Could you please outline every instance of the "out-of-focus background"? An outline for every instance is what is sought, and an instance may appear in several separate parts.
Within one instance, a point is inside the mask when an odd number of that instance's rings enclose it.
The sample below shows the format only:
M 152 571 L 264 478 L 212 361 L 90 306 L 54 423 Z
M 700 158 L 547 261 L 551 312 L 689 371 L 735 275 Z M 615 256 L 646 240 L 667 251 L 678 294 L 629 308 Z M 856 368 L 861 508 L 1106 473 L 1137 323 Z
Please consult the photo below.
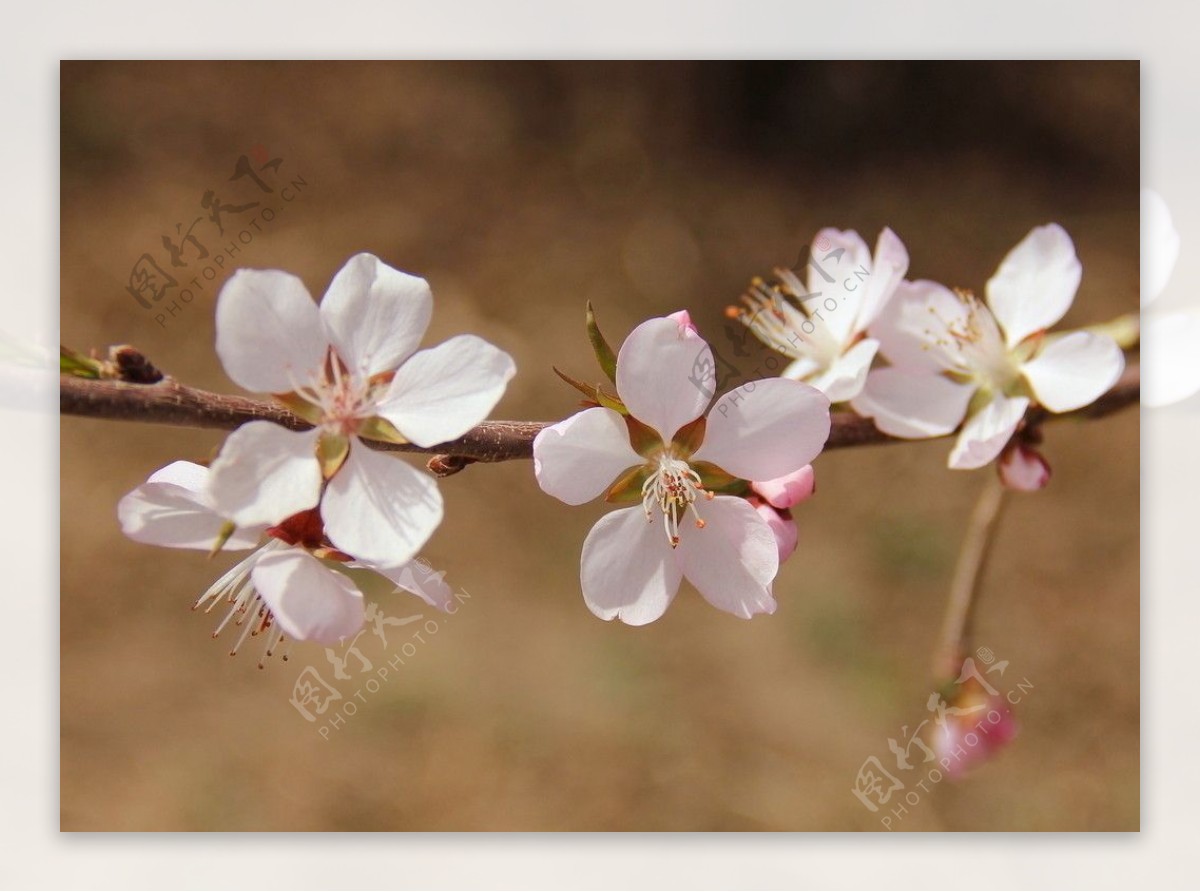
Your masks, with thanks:
M 1056 473 L 1044 493 L 1015 496 L 1001 527 L 977 620 L 977 642 L 1009 662 L 1002 688 L 1025 679 L 1018 741 L 963 781 L 916 789 L 920 774 L 897 772 L 887 743 L 927 718 L 932 650 L 964 520 L 989 472 L 947 472 L 948 441 L 832 452 L 817 459 L 818 495 L 798 511 L 801 546 L 777 578 L 778 614 L 744 622 L 714 610 L 686 585 L 663 620 L 641 629 L 600 622 L 585 609 L 577 582 L 580 543 L 605 506 L 565 507 L 538 491 L 528 462 L 473 467 L 442 482 L 447 518 L 422 555 L 470 598 L 449 618 L 377 585 L 369 593 L 388 617 L 436 619 L 436 632 L 386 626 L 387 646 L 369 631 L 357 642 L 371 669 L 352 659 L 340 681 L 320 647 L 300 645 L 259 671 L 253 642 L 234 659 L 191 603 L 234 559 L 143 547 L 122 537 L 114 513 L 119 497 L 170 460 L 210 460 L 223 433 L 72 418 L 62 420 L 61 825 L 72 830 L 872 830 L 882 825 L 851 793 L 860 766 L 874 755 L 920 796 L 892 826 L 904 830 L 1137 830 L 1139 818 L 1138 413 L 1048 426 L 1046 451 Z M 549 367 L 596 377 L 582 323 L 587 299 L 614 343 L 645 318 L 688 307 L 704 335 L 749 378 L 765 355 L 737 356 L 723 314 L 753 276 L 794 262 L 818 228 L 895 229 L 912 253 L 910 275 L 980 290 L 1004 254 L 1034 225 L 1058 220 L 1074 238 L 1085 276 L 1065 326 L 1094 323 L 1138 307 L 1139 84 L 1137 63 L 420 63 L 66 63 L 62 66 L 62 343 L 80 349 L 131 342 L 182 382 L 233 393 L 213 350 L 213 297 L 234 266 L 283 268 L 302 276 L 316 297 L 349 255 L 366 250 L 431 281 L 437 304 L 427 343 L 473 331 L 513 353 L 520 369 L 495 417 L 560 419 L 577 400 Z M 128 290 L 132 269 L 147 253 L 177 288 L 145 310 Z M 291 702 L 298 678 L 314 671 L 343 696 L 310 723 Z M 183 247 L 175 268 L 163 236 Z M 208 216 L 218 204 L 224 236 Z

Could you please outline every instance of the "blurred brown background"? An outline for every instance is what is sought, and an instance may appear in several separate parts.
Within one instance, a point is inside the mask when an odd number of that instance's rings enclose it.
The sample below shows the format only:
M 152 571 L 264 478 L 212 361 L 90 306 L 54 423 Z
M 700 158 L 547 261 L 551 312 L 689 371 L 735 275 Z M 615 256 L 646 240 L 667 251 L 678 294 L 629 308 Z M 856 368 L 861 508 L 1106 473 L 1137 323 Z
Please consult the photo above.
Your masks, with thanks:
M 1071 232 L 1084 266 L 1083 286 L 1065 325 L 1088 324 L 1138 307 L 1138 67 L 1136 63 L 879 64 L 875 63 L 421 63 L 64 63 L 62 67 L 62 342 L 80 349 L 131 342 L 185 383 L 232 392 L 213 349 L 213 298 L 224 271 L 163 327 L 125 291 L 131 266 L 146 251 L 169 269 L 161 238 L 196 218 L 209 188 L 226 204 L 264 199 L 282 210 L 229 265 L 282 268 L 302 276 L 316 297 L 348 256 L 364 249 L 431 280 L 437 302 L 427 344 L 472 331 L 512 352 L 520 369 L 495 417 L 559 419 L 576 405 L 550 364 L 594 377 L 582 322 L 589 298 L 614 343 L 641 320 L 686 306 L 710 341 L 730 356 L 722 312 L 754 275 L 794 261 L 818 227 L 895 228 L 912 253 L 911 274 L 980 290 L 1004 254 L 1033 226 L 1055 219 Z M 233 660 L 189 604 L 232 560 L 134 545 L 118 531 L 115 502 L 153 470 L 175 459 L 210 460 L 222 433 L 69 418 L 62 420 L 61 827 L 74 830 L 852 830 L 881 826 L 849 792 L 861 763 L 874 754 L 891 763 L 886 740 L 926 718 L 930 655 L 963 523 L 987 472 L 947 472 L 948 441 L 830 453 L 817 460 L 818 495 L 798 512 L 802 544 L 776 581 L 779 613 L 744 623 L 712 609 L 686 585 L 664 619 L 644 629 L 602 623 L 585 609 L 577 583 L 580 544 L 604 506 L 568 508 L 539 493 L 528 462 L 473 468 L 442 482 L 448 516 L 422 555 L 473 597 L 326 740 L 288 703 L 296 677 L 309 664 L 333 680 L 320 648 L 301 645 L 260 672 L 253 645 Z M 959 785 L 940 784 L 897 826 L 914 830 L 1135 830 L 1139 819 L 1138 415 L 1133 410 L 1096 423 L 1054 423 L 1045 449 L 1056 475 L 1043 494 L 1015 497 L 1002 526 L 978 618 L 978 639 L 1035 686 L 1018 709 L 1023 733 L 1012 747 Z M 231 176 L 240 155 L 282 157 L 267 183 L 306 182 L 288 205 Z M 378 587 L 370 592 L 393 617 L 420 613 L 416 599 Z M 384 647 L 368 634 L 361 649 L 382 666 L 413 626 Z M 215 255 L 235 236 L 219 239 L 207 218 L 193 230 Z

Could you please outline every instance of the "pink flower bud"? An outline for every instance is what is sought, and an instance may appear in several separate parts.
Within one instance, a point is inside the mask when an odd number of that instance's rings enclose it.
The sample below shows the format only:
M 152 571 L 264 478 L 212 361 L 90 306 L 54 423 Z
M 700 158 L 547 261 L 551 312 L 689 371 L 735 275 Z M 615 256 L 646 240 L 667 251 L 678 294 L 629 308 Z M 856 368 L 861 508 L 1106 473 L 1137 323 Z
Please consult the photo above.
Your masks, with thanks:
M 796 548 L 798 540 L 798 530 L 795 523 L 787 509 L 780 510 L 754 497 L 750 497 L 749 501 L 760 515 L 767 523 L 775 537 L 779 553 L 779 564 L 783 564 Z
M 989 693 L 975 677 L 969 677 L 960 687 L 945 710 L 942 724 L 934 733 L 933 746 L 936 757 L 949 778 L 956 779 L 994 756 L 1017 736 L 1019 727 L 1010 704 L 1002 695 Z
M 771 480 L 751 483 L 751 489 L 776 508 L 787 509 L 811 497 L 815 489 L 815 475 L 811 465 L 806 465 L 797 471 Z
M 997 464 L 998 472 L 1002 481 L 1007 488 L 1019 491 L 1028 492 L 1038 491 L 1048 484 L 1051 474 L 1050 466 L 1041 454 L 1034 448 L 1022 443 L 1014 443 L 1006 447 Z

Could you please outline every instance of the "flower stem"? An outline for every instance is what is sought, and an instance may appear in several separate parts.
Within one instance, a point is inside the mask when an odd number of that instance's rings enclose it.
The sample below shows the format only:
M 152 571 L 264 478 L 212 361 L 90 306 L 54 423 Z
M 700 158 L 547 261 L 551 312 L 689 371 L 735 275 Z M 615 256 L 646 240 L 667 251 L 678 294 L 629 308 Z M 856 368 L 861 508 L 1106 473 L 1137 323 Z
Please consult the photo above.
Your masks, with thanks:
M 990 473 L 970 517 L 951 585 L 934 666 L 935 677 L 939 682 L 957 677 L 963 662 L 969 653 L 971 629 L 974 609 L 978 599 L 980 584 L 991 550 L 999 520 L 1006 502 L 1007 490 L 996 474 Z

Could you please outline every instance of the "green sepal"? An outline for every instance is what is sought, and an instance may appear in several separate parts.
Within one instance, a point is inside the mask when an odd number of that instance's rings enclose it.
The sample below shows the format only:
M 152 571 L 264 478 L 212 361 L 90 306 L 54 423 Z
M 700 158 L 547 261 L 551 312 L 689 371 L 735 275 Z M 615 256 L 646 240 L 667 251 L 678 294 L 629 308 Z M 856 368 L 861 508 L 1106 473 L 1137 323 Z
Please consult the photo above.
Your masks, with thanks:
M 275 399 L 296 416 L 314 425 L 318 424 L 321 419 L 321 409 L 293 392 L 279 394 L 272 394 Z
M 596 397 L 597 401 L 600 405 L 618 412 L 623 415 L 628 416 L 630 412 L 618 396 L 607 391 L 601 384 L 596 387 Z
M 629 434 L 631 445 L 638 454 L 648 458 L 662 451 L 663 445 L 660 435 L 652 428 L 627 414 L 624 418 Z
M 349 452 L 350 444 L 349 438 L 341 435 L 324 433 L 319 437 L 316 453 L 321 466 L 323 479 L 331 479 L 344 462 Z
M 551 366 L 556 375 L 565 382 L 576 389 L 583 394 L 590 400 L 598 403 L 598 388 L 584 383 L 568 375 L 557 368 L 557 367 Z
M 588 336 L 600 366 L 609 380 L 615 384 L 616 364 L 616 356 L 599 329 L 591 302 L 587 301 L 586 322 Z
M 60 373 L 88 379 L 99 379 L 102 375 L 102 365 L 99 361 L 84 356 L 64 346 L 60 346 Z
M 362 438 L 396 444 L 404 444 L 409 442 L 391 422 L 379 416 L 373 416 L 361 424 L 357 433 Z
M 746 495 L 749 491 L 750 487 L 748 482 L 740 478 L 734 477 L 716 465 L 705 461 L 690 462 L 690 467 L 700 476 L 702 485 L 706 490 L 727 495 Z
M 703 441 L 706 429 L 706 417 L 702 416 L 681 428 L 675 435 L 671 443 L 678 448 L 683 458 L 691 456 L 699 448 Z
M 633 503 L 642 501 L 642 488 L 652 469 L 648 465 L 642 464 L 633 467 L 622 473 L 606 492 L 605 501 L 612 503 Z
M 237 529 L 236 525 L 231 521 L 227 521 L 222 524 L 218 534 L 218 537 L 208 555 L 210 558 L 214 557 L 219 553 L 230 538 Z

